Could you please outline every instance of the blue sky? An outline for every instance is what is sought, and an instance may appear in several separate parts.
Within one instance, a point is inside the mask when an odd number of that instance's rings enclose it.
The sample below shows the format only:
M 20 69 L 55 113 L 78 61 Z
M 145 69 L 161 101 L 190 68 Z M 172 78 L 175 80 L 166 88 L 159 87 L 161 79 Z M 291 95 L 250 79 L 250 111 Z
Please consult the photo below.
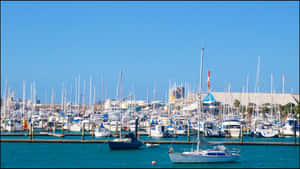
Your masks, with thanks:
M 121 68 L 124 72 L 123 84 L 124 96 L 134 89 L 137 99 L 146 99 L 147 87 L 151 98 L 154 86 L 156 90 L 156 98 L 162 100 L 167 97 L 169 81 L 187 84 L 195 91 L 199 85 L 200 57 L 202 46 L 204 49 L 204 63 L 203 90 L 206 91 L 207 70 L 211 70 L 211 86 L 213 91 L 224 91 L 230 83 L 232 92 L 241 92 L 243 87 L 246 88 L 246 78 L 249 74 L 249 92 L 254 92 L 258 56 L 261 56 L 260 77 L 260 92 L 270 92 L 270 74 L 273 73 L 274 80 L 273 84 L 276 92 L 282 92 L 282 74 L 285 73 L 285 92 L 299 93 L 299 2 L 240 2 L 236 3 L 216 2 L 209 3 L 205 2 L 166 2 L 162 3 L 142 2 L 109 2 L 63 2 L 1 2 L 1 85 L 2 96 L 6 77 L 10 88 L 15 91 L 17 96 L 22 96 L 22 82 L 26 79 L 27 91 L 27 97 L 30 90 L 29 86 L 32 81 L 36 81 L 38 97 L 42 101 L 50 101 L 51 88 L 55 89 L 58 102 L 60 98 L 60 89 L 63 82 L 69 92 L 72 84 L 74 89 L 74 78 L 80 75 L 82 89 L 84 79 L 89 87 L 89 76 L 92 76 L 96 87 L 97 101 L 100 97 L 100 80 L 103 75 L 106 97 L 112 98 L 116 97 L 116 90 Z

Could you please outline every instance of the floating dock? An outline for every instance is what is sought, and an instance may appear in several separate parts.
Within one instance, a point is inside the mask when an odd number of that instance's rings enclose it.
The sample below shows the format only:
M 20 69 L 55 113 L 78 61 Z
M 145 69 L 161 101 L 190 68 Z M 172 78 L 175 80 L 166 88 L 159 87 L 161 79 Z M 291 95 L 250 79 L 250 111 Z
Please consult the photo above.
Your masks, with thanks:
M 57 135 L 62 135 L 62 134 L 58 133 L 46 132 L 41 132 L 37 133 L 34 133 L 33 137 L 34 136 L 50 136 Z M 29 133 L 1 133 L 0 136 L 29 136 Z M 64 133 L 63 135 L 65 136 L 82 136 L 82 133 Z M 138 135 L 143 136 L 148 136 L 148 133 L 144 132 L 138 132 Z M 92 136 L 92 134 L 90 133 L 84 133 L 85 136 Z M 178 136 L 186 136 L 186 134 L 175 134 Z
M 29 143 L 107 143 L 112 140 L 73 140 L 67 139 L 69 140 L 63 139 L 31 139 L 33 140 L 27 139 L 1 139 L 0 142 L 10 142 Z M 282 142 L 238 142 L 240 141 L 232 142 L 213 142 L 213 141 L 209 143 L 217 144 L 236 145 L 269 145 L 288 146 L 300 146 L 300 143 Z M 197 144 L 197 142 L 195 141 L 183 141 L 163 140 L 139 140 L 142 141 L 145 145 L 145 143 L 158 144 Z

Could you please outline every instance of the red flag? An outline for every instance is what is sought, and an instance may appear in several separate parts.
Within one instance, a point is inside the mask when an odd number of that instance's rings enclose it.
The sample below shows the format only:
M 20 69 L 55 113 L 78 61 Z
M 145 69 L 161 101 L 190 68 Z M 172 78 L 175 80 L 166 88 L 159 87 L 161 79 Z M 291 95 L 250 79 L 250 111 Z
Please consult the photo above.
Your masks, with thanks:
M 24 126 L 26 130 L 28 129 L 28 125 L 27 120 L 24 120 Z

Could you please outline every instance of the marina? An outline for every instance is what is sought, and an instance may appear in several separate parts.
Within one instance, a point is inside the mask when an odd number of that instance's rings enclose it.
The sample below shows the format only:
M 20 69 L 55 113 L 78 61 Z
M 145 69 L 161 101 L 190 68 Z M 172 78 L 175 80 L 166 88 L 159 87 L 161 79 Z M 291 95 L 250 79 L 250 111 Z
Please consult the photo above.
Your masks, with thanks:
M 226 2 L 222 3 L 182 2 L 81 2 L 18 3 L 1 1 L 1 19 L 1 34 L 5 35 L 1 44 L 1 93 L 0 124 L 1 168 L 278 168 L 299 168 L 300 145 L 299 44 L 298 34 L 299 4 L 294 2 L 282 3 Z
M 5 96 L 2 100 L 1 113 L 1 135 L 1 146 L 5 150 L 15 144 L 30 145 L 34 147 L 39 144 L 54 145 L 61 144 L 66 145 L 71 144 L 75 145 L 82 144 L 109 147 L 111 153 L 115 151 L 144 151 L 157 149 L 162 150 L 168 146 L 169 150 L 161 153 L 168 157 L 172 165 L 180 164 L 180 165 L 216 163 L 240 163 L 241 159 L 245 152 L 242 147 L 250 148 L 255 147 L 291 147 L 295 150 L 299 149 L 299 107 L 299 100 L 294 99 L 297 104 L 290 102 L 286 105 L 287 109 L 280 109 L 281 105 L 273 103 L 258 105 L 249 105 L 250 101 L 244 107 L 239 100 L 235 99 L 233 103 L 224 105 L 216 100 L 210 90 L 210 71 L 208 71 L 208 91 L 203 99 L 202 94 L 202 86 L 199 87 L 199 93 L 190 93 L 185 97 L 185 86 L 175 86 L 169 89 L 169 102 L 154 101 L 146 102 L 135 100 L 135 96 L 132 92 L 129 96 L 122 97 L 122 71 L 121 69 L 118 89 L 119 99 L 113 102 L 109 98 L 97 105 L 95 99 L 96 93 L 92 94 L 92 78 L 90 78 L 90 85 L 89 106 L 79 99 L 77 93 L 75 99 L 75 105 L 72 104 L 72 97 L 68 103 L 65 90 L 62 90 L 60 108 L 55 108 L 53 97 L 54 93 L 52 89 L 52 103 L 42 107 L 38 101 L 34 81 L 31 86 L 31 100 L 25 100 L 25 83 L 23 83 L 23 99 L 14 99 L 14 94 L 5 92 Z M 0 167 L 15 166 L 7 158 Z M 204 48 L 201 48 L 201 63 L 200 84 L 202 84 L 202 62 Z M 190 146 L 189 149 L 174 148 L 180 146 Z M 80 80 L 76 81 L 76 86 L 80 86 Z M 152 161 L 152 165 L 156 165 L 158 161 Z M 21 149 L 19 156 L 24 156 Z M 300 164 L 293 163 L 293 167 Z M 299 154 L 294 153 L 293 158 Z M 126 167 L 130 165 L 127 160 Z M 77 87 L 76 92 L 80 93 Z
M 11 142 L 30 143 L 107 143 L 111 140 L 68 140 L 64 139 L 58 140 L 52 139 L 46 140 L 48 139 L 37 139 L 33 140 L 23 139 L 1 139 L 1 142 Z M 236 141 L 234 142 L 211 142 L 216 144 L 220 143 L 228 145 L 269 145 L 276 146 L 274 145 L 283 146 L 300 146 L 300 143 L 279 142 L 244 142 Z M 167 141 L 165 140 L 144 140 L 146 141 L 142 141 L 142 143 L 147 144 L 147 143 L 152 144 L 197 144 L 197 142 L 195 141 L 177 141 L 171 140 Z
M 4 150 L 14 144 L 30 144 L 34 146 L 38 144 L 54 145 L 59 144 L 65 145 L 70 144 L 104 145 L 112 151 L 147 151 L 147 149 L 157 149 L 161 150 L 167 145 L 170 149 L 162 154 L 168 155 L 172 165 L 179 164 L 187 165 L 191 164 L 224 163 L 238 163 L 245 152 L 241 152 L 242 147 L 288 147 L 299 149 L 299 107 L 299 100 L 295 99 L 297 104 L 290 102 L 285 106 L 289 109 L 280 109 L 280 105 L 271 102 L 267 108 L 266 105 L 250 105 L 249 101 L 245 107 L 236 98 L 233 103 L 224 105 L 216 100 L 210 90 L 210 71 L 208 71 L 208 91 L 203 99 L 202 94 L 202 86 L 199 87 L 199 94 L 190 93 L 185 97 L 184 86 L 175 86 L 169 89 L 169 102 L 151 101 L 143 102 L 136 100 L 132 93 L 128 96 L 122 97 L 122 73 L 121 69 L 118 89 L 119 97 L 114 103 L 109 99 L 97 105 L 94 98 L 96 94 L 92 94 L 92 78 L 90 78 L 90 104 L 87 105 L 76 96 L 74 105 L 67 101 L 65 90 L 62 90 L 61 105 L 55 109 L 52 89 L 52 100 L 50 105 L 42 106 L 38 103 L 35 87 L 35 81 L 31 86 L 31 100 L 25 100 L 25 83 L 23 83 L 23 100 L 19 99 L 15 100 L 12 94 L 6 92 L 2 103 L 1 116 L 5 117 L 1 121 L 1 146 L 6 145 Z M 202 79 L 202 62 L 204 49 L 201 48 L 201 62 L 200 85 Z M 173 148 L 180 145 L 185 146 L 191 145 L 189 150 Z M 0 165 L 6 167 L 14 165 L 7 160 Z M 80 80 L 76 81 L 76 86 L 80 86 Z M 152 161 L 152 165 L 156 165 L 158 161 Z M 283 117 L 281 111 L 286 111 Z M 300 164 L 294 163 L 296 167 Z M 126 168 L 130 164 L 126 163 Z

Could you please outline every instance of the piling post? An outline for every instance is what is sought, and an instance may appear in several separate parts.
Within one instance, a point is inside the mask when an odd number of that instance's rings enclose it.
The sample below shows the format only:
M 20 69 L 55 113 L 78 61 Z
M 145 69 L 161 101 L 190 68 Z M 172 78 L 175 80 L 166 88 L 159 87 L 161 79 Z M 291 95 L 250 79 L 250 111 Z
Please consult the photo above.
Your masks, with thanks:
M 32 140 L 34 136 L 34 126 L 32 124 Z
M 32 124 L 30 122 L 29 135 L 29 139 L 32 140 Z
M 147 136 L 151 138 L 151 121 L 149 121 L 149 136 Z
M 92 135 L 93 139 L 95 136 L 94 132 L 95 126 L 94 122 L 92 122 Z
M 118 124 L 119 126 L 118 121 L 116 121 L 115 134 L 117 138 L 118 136 Z
M 176 137 L 177 126 L 176 123 L 178 123 L 174 120 L 175 121 L 174 124 L 174 136 Z
M 109 129 L 111 133 L 111 120 L 110 122 Z
M 62 136 L 64 136 L 64 125 L 62 125 L 61 128 L 62 132 Z
M 296 122 L 297 122 L 295 118 L 294 127 L 294 143 L 296 143 Z
M 82 126 L 82 140 L 84 140 L 84 127 L 85 123 L 83 123 Z
M 189 122 L 187 126 L 188 126 L 187 135 L 188 133 L 188 142 L 190 142 L 190 131 Z
M 241 126 L 241 131 L 240 136 L 241 134 L 240 139 L 241 137 L 240 142 L 243 143 L 243 126 Z

